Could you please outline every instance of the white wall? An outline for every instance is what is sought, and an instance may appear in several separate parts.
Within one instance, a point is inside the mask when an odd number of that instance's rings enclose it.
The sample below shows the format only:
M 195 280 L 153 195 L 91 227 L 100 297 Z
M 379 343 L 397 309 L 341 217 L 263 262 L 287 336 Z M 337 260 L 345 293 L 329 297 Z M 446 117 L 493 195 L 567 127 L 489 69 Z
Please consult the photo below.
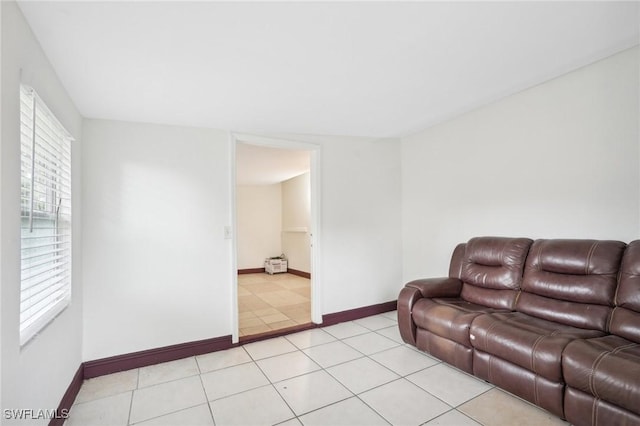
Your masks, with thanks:
M 278 256 L 282 253 L 281 231 L 282 203 L 282 187 L 279 183 L 271 185 L 248 185 L 238 186 L 236 192 L 237 214 L 237 257 L 238 269 L 244 269 L 263 268 L 265 257 Z
M 311 210 L 310 173 L 305 173 L 282 182 L 282 216 L 281 220 L 282 234 L 282 250 L 286 255 L 288 259 L 288 267 L 300 271 L 310 273 L 311 269 L 310 262 L 311 258 L 310 247 L 310 218 Z
M 230 240 L 223 240 L 223 227 L 230 222 L 230 166 L 226 133 L 212 130 L 94 120 L 85 120 L 83 160 L 84 258 L 84 361 L 179 343 L 231 334 L 231 282 Z M 397 140 L 303 136 L 293 139 L 320 144 L 322 159 L 322 304 L 324 314 L 394 300 L 401 285 L 400 191 L 400 147 Z
M 0 100 L 3 99 L 2 82 L 2 64 L 3 66 L 2 53 L 2 12 L 3 8 L 0 4 Z M 3 259 L 3 244 L 2 219 L 3 215 L 1 205 L 0 208 L 0 259 Z M 3 153 L 2 144 L 0 143 L 0 187 L 1 189 L 3 184 L 2 171 L 2 163 Z M 2 364 L 0 361 L 0 408 L 4 406 L 2 396 Z M 2 331 L 2 292 L 0 289 L 0 331 Z M 0 110 L 0 142 L 3 141 L 2 132 L 2 122 L 3 118 Z M 2 262 L 0 262 L 0 288 L 3 281 L 2 279 L 3 273 Z M 2 340 L 0 337 L 0 354 L 2 354 Z
M 84 128 L 83 174 L 84 250 L 84 361 L 169 345 L 231 334 L 231 240 L 224 240 L 224 226 L 230 224 L 230 151 L 226 132 L 214 130 L 96 120 L 86 120 Z
M 285 139 L 318 144 L 321 148 L 321 230 L 320 245 L 322 262 L 319 273 L 322 280 L 322 306 L 324 314 L 395 300 L 402 285 L 401 199 L 400 148 L 399 140 L 332 136 L 278 135 Z
M 446 275 L 451 252 L 457 243 L 479 235 L 525 236 L 533 238 L 554 238 L 563 237 L 631 240 L 637 238 L 640 229 L 639 188 L 638 90 L 639 76 L 637 47 L 532 88 L 404 139 L 402 145 L 402 173 L 404 281 L 420 277 Z
M 80 172 L 81 153 L 82 119 L 60 82 L 14 1 L 1 1 L 0 6 L 2 13 L 2 45 L 1 116 L 2 126 L 0 156 L 2 190 L 1 194 L 0 229 L 1 278 L 0 293 L 1 331 L 2 409 L 16 408 L 52 409 L 57 407 L 65 391 L 81 363 L 82 329 L 82 251 L 80 183 L 82 179 Z M 38 335 L 20 349 L 19 339 L 20 249 L 20 164 L 19 87 L 21 82 L 32 86 L 64 126 L 76 139 L 72 146 L 73 246 L 72 303 Z M 3 424 L 30 424 L 28 421 L 7 421 Z M 33 423 L 48 424 L 45 419 Z

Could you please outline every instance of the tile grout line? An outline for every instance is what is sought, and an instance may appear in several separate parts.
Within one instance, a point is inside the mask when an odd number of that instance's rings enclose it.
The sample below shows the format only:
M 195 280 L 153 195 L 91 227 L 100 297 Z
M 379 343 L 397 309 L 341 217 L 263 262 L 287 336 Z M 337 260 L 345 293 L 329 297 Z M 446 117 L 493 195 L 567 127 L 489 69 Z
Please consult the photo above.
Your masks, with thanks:
M 202 385 L 202 375 L 231 368 L 252 362 L 255 363 L 258 368 L 257 361 L 273 358 L 283 355 L 294 353 L 298 351 L 300 352 L 318 366 L 319 370 L 314 371 L 324 370 L 353 361 L 355 361 L 369 356 L 345 343 L 348 347 L 363 355 L 356 358 L 325 367 L 319 364 L 307 354 L 303 351 L 305 350 L 324 345 L 341 341 L 353 337 L 362 336 L 366 334 L 372 333 L 375 331 L 367 331 L 366 333 L 345 337 L 343 339 L 339 339 L 327 332 L 327 334 L 336 340 L 311 346 L 307 348 L 301 349 L 296 346 L 284 336 L 286 341 L 293 345 L 295 349 L 291 351 L 280 354 L 258 359 L 254 359 L 248 351 L 246 350 L 245 345 L 240 346 L 251 360 L 245 362 L 205 372 L 202 371 L 197 356 L 188 357 L 184 359 L 193 358 L 198 373 L 151 384 L 140 388 L 140 368 L 135 369 L 136 371 L 136 384 L 135 388 L 125 392 L 131 391 L 132 395 L 129 410 L 129 422 L 132 409 L 133 400 L 133 396 L 136 391 L 152 388 L 196 376 L 196 375 L 200 376 L 200 380 Z M 111 397 L 118 394 L 113 394 L 91 400 L 85 401 L 83 403 L 91 402 Z M 308 373 L 304 373 L 291 377 L 275 382 L 275 383 L 301 376 Z M 389 348 L 375 353 L 378 353 L 393 349 L 394 348 Z M 174 413 L 183 409 L 169 413 L 165 413 L 165 415 Z M 239 392 L 231 395 L 236 395 L 243 392 Z M 327 371 L 327 373 L 333 377 L 333 375 Z M 165 364 L 163 362 L 155 365 Z M 271 381 L 267 376 L 267 380 Z M 207 397 L 207 402 L 210 402 Z
M 446 412 L 457 409 L 406 378 L 409 375 L 414 374 L 443 363 L 440 360 L 435 364 L 404 375 L 399 374 L 369 356 L 392 350 L 403 346 L 399 344 L 391 348 L 372 353 L 369 355 L 365 354 L 348 344 L 341 341 L 354 337 L 362 336 L 371 333 L 375 333 L 375 331 L 371 330 L 367 333 L 359 334 L 343 338 L 338 340 L 355 350 L 363 354 L 363 357 L 361 357 L 341 363 L 333 365 L 326 368 L 330 368 L 350 362 L 366 358 L 372 361 L 395 374 L 399 377 L 398 378 L 363 391 L 357 394 L 346 387 L 342 382 L 323 367 L 326 372 L 348 390 L 353 393 L 355 397 L 359 399 L 364 404 L 376 413 L 389 424 L 394 424 L 363 400 L 360 396 L 361 395 L 399 380 L 403 380 L 415 386 L 422 391 L 435 398 L 443 403 L 451 409 Z M 445 413 L 443 413 L 433 418 L 428 419 L 425 423 L 430 421 Z M 321 408 L 325 408 L 334 404 L 330 404 Z M 388 340 L 393 341 L 392 339 L 387 338 Z M 427 358 L 432 359 L 432 357 Z
M 262 302 L 271 307 L 265 309 L 273 309 L 279 314 L 287 318 L 287 320 L 282 320 L 282 322 L 287 321 L 291 321 L 295 323 L 294 325 L 307 324 L 311 318 L 302 323 L 299 321 L 292 318 L 279 309 L 279 308 L 304 304 L 310 312 L 310 297 L 304 296 L 293 290 L 300 288 L 309 288 L 310 280 L 303 278 L 306 284 L 294 289 L 290 289 L 282 285 L 282 282 L 291 281 L 297 281 L 297 279 L 292 279 L 289 274 L 285 274 L 274 277 L 271 276 L 267 279 L 250 283 L 238 283 L 239 288 L 243 288 L 245 291 L 249 292 L 251 296 L 256 297 Z M 285 291 L 290 292 L 307 299 L 307 301 L 298 303 L 288 304 L 278 307 L 269 302 L 260 296 L 260 294 L 275 292 L 273 291 Z M 259 284 L 263 284 L 265 283 L 272 284 L 278 287 L 279 290 L 266 291 L 260 292 L 251 291 L 249 287 Z M 259 327 L 267 327 L 270 329 L 265 331 L 281 330 L 283 327 L 274 328 L 269 324 L 274 324 L 278 322 L 266 323 L 261 316 L 255 314 L 253 315 L 263 323 L 263 325 L 248 327 L 244 327 L 244 329 Z M 242 332 L 242 327 L 239 327 L 239 331 L 243 336 L 246 335 Z M 253 309 L 246 312 L 256 312 Z M 258 333 L 256 330 L 256 333 L 245 334 L 250 335 Z M 261 275 L 260 273 L 255 275 Z
M 131 392 L 131 396 L 129 406 L 127 421 L 127 425 L 130 425 L 131 423 L 131 418 L 133 402 L 133 398 L 135 390 L 132 390 Z
M 337 381 L 354 394 L 355 399 L 356 398 L 375 413 L 386 422 L 390 425 L 394 424 L 391 422 L 379 412 L 372 407 L 365 401 L 360 397 L 361 394 L 390 383 L 397 379 L 387 382 L 366 390 L 359 393 L 356 393 L 347 388 L 347 386 L 343 383 L 336 377 L 332 375 L 329 371 L 325 371 L 330 375 Z M 375 362 L 375 361 L 365 355 L 364 357 L 353 360 L 354 361 L 367 358 Z M 392 371 L 393 370 L 388 369 L 388 370 L 397 375 L 398 374 Z M 346 362 L 351 362 L 350 360 Z M 335 366 L 329 367 L 331 368 Z
M 348 321 L 368 330 L 365 332 L 340 338 L 321 328 L 316 329 L 323 332 L 335 340 L 301 348 L 296 345 L 286 336 L 282 336 L 286 342 L 296 348 L 283 353 L 255 359 L 247 350 L 246 346 L 251 344 L 241 345 L 243 352 L 250 360 L 204 372 L 201 367 L 197 356 L 192 356 L 206 401 L 212 419 L 215 425 L 212 405 L 207 396 L 202 375 L 211 373 L 250 363 L 254 364 L 266 379 L 266 384 L 219 398 L 215 401 L 244 393 L 267 386 L 271 386 L 294 416 L 279 423 L 290 421 L 294 419 L 298 421 L 305 415 L 339 404 L 354 397 L 370 410 L 380 416 L 385 422 L 389 423 L 388 419 L 362 399 L 362 395 L 392 383 L 402 380 L 444 404 L 450 408 L 421 424 L 426 424 L 451 412 L 455 412 L 474 422 L 482 423 L 458 408 L 476 399 L 497 388 L 488 382 L 489 388 L 454 406 L 412 381 L 408 377 L 441 365 L 448 365 L 424 352 L 402 343 L 398 342 L 392 338 L 381 334 L 377 331 L 395 327 L 389 326 L 372 330 L 353 321 Z M 295 412 L 278 389 L 277 384 L 323 370 L 328 376 L 346 390 L 351 395 L 299 415 Z M 371 361 L 397 376 L 397 378 L 357 393 L 353 391 L 329 371 L 334 367 L 364 359 Z M 273 382 L 257 362 L 295 353 L 300 353 L 319 369 L 309 371 L 279 380 Z M 405 374 L 400 374 L 372 357 L 399 348 L 407 348 L 436 363 Z M 337 342 L 340 342 L 362 356 L 327 366 L 321 365 L 304 351 Z M 395 346 L 367 354 L 344 341 L 359 336 L 365 336 L 372 333 L 393 342 Z M 128 415 L 127 424 L 131 426 L 131 420 L 134 394 L 138 391 L 193 377 L 193 374 L 140 388 L 141 372 L 139 367 L 136 371 L 136 383 L 135 388 L 125 392 L 131 392 Z M 201 403 L 192 406 L 186 407 L 140 421 L 145 421 L 170 415 L 199 406 Z M 454 367 L 450 366 L 456 373 L 481 381 L 473 376 Z M 118 395 L 114 394 L 91 400 L 85 401 L 81 404 L 93 402 Z M 509 392 L 503 392 L 507 395 L 513 397 Z M 528 401 L 522 401 L 530 405 Z M 299 333 L 312 331 L 308 330 Z
M 288 378 L 274 383 L 270 379 L 258 365 L 258 367 L 284 402 L 294 415 L 297 420 L 301 423 L 300 417 L 310 413 L 330 406 L 354 397 L 358 396 L 327 371 L 325 367 L 321 365 L 308 355 L 301 349 L 296 347 L 298 352 L 300 352 L 320 368 L 321 369 Z M 275 383 L 280 383 L 284 381 L 314 373 L 322 371 L 334 380 L 348 392 L 351 393 L 351 396 L 334 402 L 298 415 L 289 404 L 275 385 Z M 360 359 L 367 356 L 356 358 Z M 331 344 L 335 342 L 327 342 Z M 321 344 L 315 346 L 323 346 Z M 382 418 L 388 422 L 383 416 Z
M 136 392 L 139 388 L 140 380 L 140 368 L 136 368 L 136 385 L 135 389 L 131 391 L 131 399 L 129 409 L 128 417 L 127 421 L 127 425 L 131 425 L 131 418 L 133 406 L 133 402 L 134 396 Z
M 271 380 L 259 365 L 254 361 L 257 367 L 269 383 L 267 384 L 271 386 L 271 387 L 285 404 L 287 407 L 291 412 L 296 419 L 298 418 L 297 414 L 278 390 L 274 383 Z
M 211 406 L 211 404 L 202 379 L 202 373 L 200 373 L 199 376 L 200 382 L 205 398 L 209 413 L 213 422 L 214 426 L 215 426 L 216 422 L 215 417 L 213 413 L 213 409 Z M 196 358 L 196 362 L 197 364 L 197 360 Z
M 321 366 L 322 371 L 323 371 L 331 377 L 349 392 L 353 395 L 351 397 L 340 400 L 319 408 L 310 412 L 316 411 L 330 406 L 354 397 L 360 401 L 379 416 L 386 422 L 391 425 L 393 424 L 389 420 L 376 410 L 360 398 L 360 394 L 361 394 L 367 391 L 364 391 L 359 394 L 354 392 L 350 389 L 343 383 L 337 378 L 328 371 L 328 368 L 336 367 L 336 366 L 345 364 L 349 362 L 367 358 L 371 359 L 368 355 L 364 354 L 356 349 L 352 348 L 358 352 L 360 352 L 363 356 L 327 367 Z M 341 342 L 351 348 L 351 346 L 341 341 L 345 339 L 339 339 L 335 336 L 333 336 Z M 356 337 L 368 333 L 362 333 L 364 334 L 359 334 L 344 338 Z M 377 386 L 379 387 L 392 382 L 387 382 L 387 383 Z M 376 387 L 366 390 L 368 391 L 374 389 Z

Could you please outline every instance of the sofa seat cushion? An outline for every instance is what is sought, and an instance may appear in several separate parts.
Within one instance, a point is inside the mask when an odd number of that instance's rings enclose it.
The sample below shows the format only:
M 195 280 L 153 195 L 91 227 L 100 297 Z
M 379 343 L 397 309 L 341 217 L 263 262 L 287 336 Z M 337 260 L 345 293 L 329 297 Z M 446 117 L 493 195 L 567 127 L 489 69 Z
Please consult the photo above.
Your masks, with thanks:
M 474 318 L 484 313 L 499 312 L 498 310 L 466 301 L 460 298 L 434 298 L 428 299 L 424 298 L 419 300 L 414 306 L 413 311 L 413 320 L 418 327 L 426 330 L 436 335 L 466 346 L 470 348 L 469 329 Z
M 640 414 L 640 344 L 625 339 L 614 335 L 586 340 L 579 340 L 571 342 L 564 351 L 562 364 L 565 380 L 567 385 L 602 400 L 609 401 L 636 414 Z
M 498 313 L 481 315 L 475 318 L 471 325 L 470 336 L 471 343 L 474 348 L 501 358 L 535 373 L 551 381 L 562 382 L 562 370 L 561 366 L 562 352 L 569 342 L 575 339 L 584 339 L 603 336 L 602 332 L 598 331 L 581 329 L 529 316 L 520 312 Z

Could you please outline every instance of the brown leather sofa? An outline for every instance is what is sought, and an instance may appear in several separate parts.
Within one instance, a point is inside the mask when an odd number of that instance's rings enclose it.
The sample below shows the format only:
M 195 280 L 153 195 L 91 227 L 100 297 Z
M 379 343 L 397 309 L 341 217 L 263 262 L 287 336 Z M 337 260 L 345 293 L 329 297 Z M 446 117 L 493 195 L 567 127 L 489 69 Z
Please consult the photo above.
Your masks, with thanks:
M 398 315 L 400 332 L 404 341 L 453 365 L 505 389 L 577 425 L 640 425 L 640 240 L 627 244 L 617 241 L 575 240 L 533 240 L 522 238 L 480 237 L 455 247 L 448 277 L 416 280 L 406 284 L 398 297 Z

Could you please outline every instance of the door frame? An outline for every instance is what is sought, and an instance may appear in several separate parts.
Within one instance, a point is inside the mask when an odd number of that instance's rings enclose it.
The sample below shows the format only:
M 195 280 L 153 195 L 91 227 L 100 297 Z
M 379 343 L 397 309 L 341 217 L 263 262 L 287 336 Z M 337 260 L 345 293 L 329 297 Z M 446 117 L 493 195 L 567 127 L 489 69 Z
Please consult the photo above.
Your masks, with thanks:
M 311 198 L 310 221 L 310 240 L 311 248 L 310 252 L 311 294 L 311 319 L 314 324 L 322 324 L 322 279 L 320 266 L 321 262 L 321 171 L 321 146 L 317 144 L 296 141 L 290 139 L 267 137 L 242 133 L 230 132 L 229 137 L 230 144 L 231 174 L 230 178 L 231 186 L 230 190 L 231 202 L 231 229 L 232 251 L 231 255 L 232 271 L 232 287 L 231 296 L 232 302 L 231 319 L 233 344 L 239 342 L 237 254 L 237 182 L 236 178 L 237 166 L 236 148 L 238 143 L 242 143 L 264 147 L 280 149 L 293 149 L 310 151 L 310 194 Z

